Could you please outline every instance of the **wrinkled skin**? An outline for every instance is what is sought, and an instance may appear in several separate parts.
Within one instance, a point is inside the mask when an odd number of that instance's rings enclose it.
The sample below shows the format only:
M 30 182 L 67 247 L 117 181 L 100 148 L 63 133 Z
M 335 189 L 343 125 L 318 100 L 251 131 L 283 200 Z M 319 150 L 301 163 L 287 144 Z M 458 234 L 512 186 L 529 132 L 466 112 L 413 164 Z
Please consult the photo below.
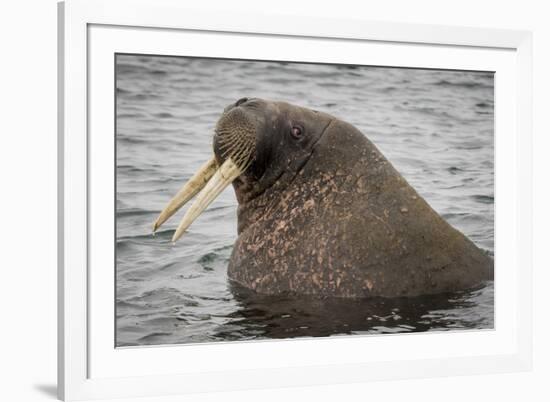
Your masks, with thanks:
M 493 279 L 493 260 L 439 216 L 407 182 L 371 142 L 353 126 L 327 114 L 284 103 L 245 98 L 226 108 L 226 113 L 240 107 L 256 128 L 256 154 L 253 164 L 233 182 L 238 201 L 238 236 L 229 262 L 228 273 L 230 279 L 259 293 L 271 295 L 289 293 L 339 297 L 408 296 L 455 291 L 474 287 L 484 280 Z M 217 146 L 219 138 L 214 136 L 214 153 L 221 164 L 223 159 Z M 293 127 L 299 127 L 300 136 L 293 136 Z

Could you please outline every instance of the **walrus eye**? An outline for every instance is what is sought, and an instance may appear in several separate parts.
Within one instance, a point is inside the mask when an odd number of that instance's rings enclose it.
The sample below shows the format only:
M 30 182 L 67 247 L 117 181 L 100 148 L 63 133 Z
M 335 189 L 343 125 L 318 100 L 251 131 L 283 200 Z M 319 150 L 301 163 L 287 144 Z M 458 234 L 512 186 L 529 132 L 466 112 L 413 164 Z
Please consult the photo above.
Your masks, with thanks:
M 294 125 L 291 129 L 291 135 L 296 139 L 298 139 L 302 137 L 302 135 L 303 131 L 301 127 L 295 126 Z

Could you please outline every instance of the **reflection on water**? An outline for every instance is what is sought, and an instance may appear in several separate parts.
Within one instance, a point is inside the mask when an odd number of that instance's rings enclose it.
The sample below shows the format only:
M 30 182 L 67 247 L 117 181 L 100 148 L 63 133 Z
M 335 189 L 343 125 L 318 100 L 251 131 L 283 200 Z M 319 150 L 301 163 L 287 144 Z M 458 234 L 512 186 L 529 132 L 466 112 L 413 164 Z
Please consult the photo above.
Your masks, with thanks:
M 408 298 L 344 299 L 334 298 L 320 299 L 314 298 L 264 297 L 243 288 L 233 290 L 240 309 L 229 316 L 245 330 L 235 330 L 234 326 L 221 326 L 214 336 L 219 339 L 234 340 L 242 339 L 249 331 L 254 330 L 257 337 L 268 338 L 282 338 L 306 336 L 323 336 L 351 334 L 374 334 L 453 329 L 454 328 L 484 328 L 488 326 L 485 315 L 492 313 L 493 295 L 492 283 L 482 285 L 477 291 Z M 479 309 L 478 315 L 474 315 L 472 309 Z
M 358 300 L 274 297 L 261 296 L 230 284 L 226 275 L 226 267 L 236 235 L 236 202 L 232 189 L 227 189 L 191 227 L 189 233 L 174 246 L 169 241 L 182 214 L 175 215 L 154 237 L 150 234 L 152 223 L 167 201 L 209 156 L 214 125 L 225 105 L 245 95 L 291 102 L 331 113 L 355 125 L 373 141 L 415 188 L 447 221 L 463 232 L 480 247 L 493 253 L 494 217 L 493 168 L 493 75 L 488 73 L 457 72 L 386 68 L 229 61 L 183 58 L 118 55 L 117 60 L 117 255 L 116 282 L 117 346 L 340 335 L 483 328 L 493 328 L 493 283 L 489 282 L 470 292 L 411 298 Z

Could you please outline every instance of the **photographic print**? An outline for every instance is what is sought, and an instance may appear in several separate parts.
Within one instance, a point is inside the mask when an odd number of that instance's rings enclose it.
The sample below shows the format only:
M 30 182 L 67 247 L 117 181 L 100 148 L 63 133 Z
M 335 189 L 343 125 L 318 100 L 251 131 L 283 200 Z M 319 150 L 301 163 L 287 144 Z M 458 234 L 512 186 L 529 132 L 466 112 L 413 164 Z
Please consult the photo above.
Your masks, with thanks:
M 115 60 L 116 132 L 116 265 L 116 347 L 460 330 L 494 329 L 494 74 L 490 72 L 183 57 L 118 53 Z

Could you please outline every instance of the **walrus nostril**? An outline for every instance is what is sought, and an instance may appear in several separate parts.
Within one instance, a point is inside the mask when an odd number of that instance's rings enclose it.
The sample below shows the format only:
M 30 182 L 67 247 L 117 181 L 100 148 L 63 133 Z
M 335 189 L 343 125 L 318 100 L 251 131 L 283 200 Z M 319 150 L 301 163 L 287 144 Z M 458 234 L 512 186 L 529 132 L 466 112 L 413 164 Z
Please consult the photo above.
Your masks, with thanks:
M 239 106 L 244 103 L 248 101 L 249 98 L 245 97 L 244 97 L 242 98 L 241 98 L 235 102 L 235 106 Z
M 249 98 L 245 97 L 238 99 L 236 102 L 231 104 L 224 108 L 224 113 L 228 113 L 229 112 L 236 107 L 240 106 L 241 105 L 249 100 Z

